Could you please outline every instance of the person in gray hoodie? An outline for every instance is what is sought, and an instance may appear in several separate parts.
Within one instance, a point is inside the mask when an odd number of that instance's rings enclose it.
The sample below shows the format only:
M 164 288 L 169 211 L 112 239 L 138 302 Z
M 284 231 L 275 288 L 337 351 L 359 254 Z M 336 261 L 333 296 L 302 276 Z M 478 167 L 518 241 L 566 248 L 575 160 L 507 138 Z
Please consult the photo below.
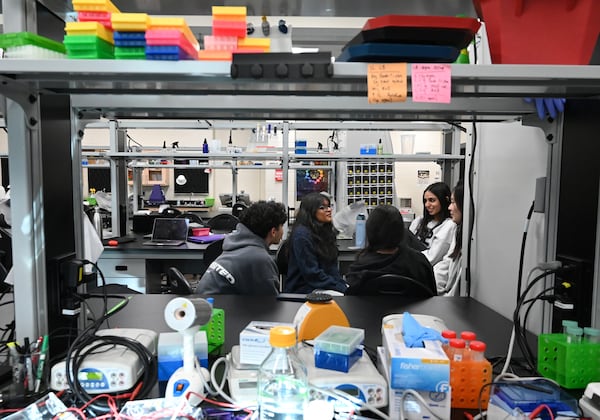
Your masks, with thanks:
M 239 215 L 240 221 L 237 225 L 235 231 L 225 237 L 223 244 L 223 253 L 212 262 L 198 283 L 195 293 L 205 295 L 220 294 L 277 295 L 279 288 L 279 273 L 274 259 L 269 253 L 269 245 L 280 243 L 283 233 L 283 225 L 287 220 L 287 211 L 283 204 L 271 201 L 257 201 Z

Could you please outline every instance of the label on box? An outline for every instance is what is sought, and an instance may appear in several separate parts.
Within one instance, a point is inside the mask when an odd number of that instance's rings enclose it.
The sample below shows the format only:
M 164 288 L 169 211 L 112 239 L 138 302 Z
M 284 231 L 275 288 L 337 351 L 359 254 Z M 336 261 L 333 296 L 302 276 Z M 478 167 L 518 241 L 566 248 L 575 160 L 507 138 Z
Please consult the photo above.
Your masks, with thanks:
M 269 341 L 269 337 L 270 329 L 276 326 L 294 326 L 289 323 L 258 321 L 251 321 L 240 334 L 239 342 L 240 344 L 240 363 L 246 365 L 260 365 L 270 352 L 271 348 Z
M 446 392 L 428 391 L 415 391 L 425 402 L 427 406 L 424 406 L 413 397 L 408 397 L 404 402 L 404 418 L 407 420 L 430 420 L 433 414 L 442 419 L 449 419 L 451 415 L 451 390 L 449 386 Z M 389 395 L 388 414 L 390 420 L 397 420 L 401 418 L 400 414 L 402 403 L 402 397 L 406 390 L 404 389 L 394 389 L 390 386 L 388 391 Z M 386 378 L 390 382 L 386 351 L 383 347 L 378 347 L 378 368 Z
M 400 328 L 384 327 L 383 332 L 383 339 L 390 379 L 390 386 L 395 389 L 411 389 L 427 391 L 445 392 L 449 389 L 450 369 L 449 361 L 441 346 L 441 342 L 424 340 L 424 347 L 416 348 L 410 348 L 405 345 Z

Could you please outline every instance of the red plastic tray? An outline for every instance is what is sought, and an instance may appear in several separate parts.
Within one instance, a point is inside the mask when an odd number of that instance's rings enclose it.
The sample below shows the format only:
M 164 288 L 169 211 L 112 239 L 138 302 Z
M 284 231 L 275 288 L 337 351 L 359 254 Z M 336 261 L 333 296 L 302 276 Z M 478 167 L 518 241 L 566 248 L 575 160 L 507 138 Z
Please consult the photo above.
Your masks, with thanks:
M 478 19 L 462 17 L 434 16 L 402 15 L 385 15 L 367 20 L 361 32 L 348 43 L 345 47 L 367 43 L 380 43 L 413 44 L 450 46 L 460 49 L 466 48 L 473 38 L 481 25 Z

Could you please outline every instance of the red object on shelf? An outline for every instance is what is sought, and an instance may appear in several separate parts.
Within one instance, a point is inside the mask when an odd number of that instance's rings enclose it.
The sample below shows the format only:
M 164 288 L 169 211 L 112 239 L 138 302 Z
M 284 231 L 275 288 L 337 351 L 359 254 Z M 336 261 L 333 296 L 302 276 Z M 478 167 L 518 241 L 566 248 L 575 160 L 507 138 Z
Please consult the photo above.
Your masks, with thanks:
M 245 21 L 233 21 L 214 19 L 213 17 L 212 26 L 212 36 L 228 36 L 245 37 L 247 29 Z
M 559 64 L 586 65 L 590 62 L 600 31 L 600 1 L 596 0 L 472 0 L 480 18 L 485 22 L 493 64 Z
M 78 21 L 82 22 L 95 21 L 101 23 L 105 27 L 112 30 L 111 12 L 89 11 L 78 11 Z

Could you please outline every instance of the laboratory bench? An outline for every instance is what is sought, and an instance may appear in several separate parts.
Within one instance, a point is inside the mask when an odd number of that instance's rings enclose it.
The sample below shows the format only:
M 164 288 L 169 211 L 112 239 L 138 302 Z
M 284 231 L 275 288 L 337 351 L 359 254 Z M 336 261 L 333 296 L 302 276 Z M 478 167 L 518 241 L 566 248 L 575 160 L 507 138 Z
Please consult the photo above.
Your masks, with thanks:
M 487 344 L 486 354 L 488 358 L 506 354 L 513 323 L 508 319 L 474 299 L 469 297 L 444 297 L 438 296 L 423 300 L 387 295 L 379 296 L 342 296 L 333 298 L 347 316 L 351 327 L 365 329 L 364 345 L 372 349 L 381 344 L 381 322 L 383 317 L 390 314 L 401 314 L 407 311 L 413 314 L 422 314 L 434 316 L 442 319 L 448 328 L 458 331 L 474 331 L 479 339 Z M 295 301 L 289 301 L 276 296 L 214 295 L 214 307 L 223 309 L 225 313 L 225 342 L 221 353 L 227 354 L 232 346 L 239 343 L 239 334 L 251 320 L 266 321 L 293 322 L 296 313 L 303 303 Z M 151 295 L 134 295 L 123 309 L 110 318 L 110 325 L 126 328 L 145 328 L 160 332 L 171 332 L 164 318 L 164 307 L 177 296 L 165 294 L 153 294 Z M 109 308 L 117 303 L 119 299 L 109 298 Z M 530 342 L 536 352 L 535 337 L 531 335 Z M 99 308 L 102 302 L 91 302 Z M 204 297 L 198 294 L 186 298 Z
M 401 314 L 405 312 L 428 315 L 440 318 L 447 327 L 457 331 L 474 331 L 477 335 L 477 339 L 485 342 L 487 346 L 485 354 L 488 359 L 502 357 L 507 353 L 512 327 L 511 321 L 471 297 L 434 297 L 424 300 L 419 300 L 389 296 L 342 296 L 333 298 L 347 316 L 351 327 L 363 329 L 365 333 L 364 340 L 365 349 L 370 353 L 382 344 L 381 326 L 383 317 L 392 314 Z M 252 320 L 292 323 L 303 302 L 285 300 L 281 297 L 271 296 L 214 295 L 214 307 L 223 309 L 225 314 L 225 339 L 218 355 L 227 355 L 235 345 L 239 344 L 239 334 Z M 145 328 L 159 332 L 171 332 L 164 318 L 164 308 L 176 295 L 135 295 L 123 309 L 110 318 L 109 323 L 100 327 Z M 475 414 L 476 410 L 452 409 L 451 419 L 465 419 L 464 412 L 469 411 Z M 528 333 L 528 340 L 534 352 L 537 352 L 536 337 Z M 108 308 L 114 306 L 119 300 L 111 297 Z M 100 308 L 100 302 L 93 302 L 94 308 Z M 519 350 L 515 349 L 515 358 L 520 356 Z M 205 296 L 194 295 L 185 298 L 196 298 Z M 371 419 L 378 416 L 369 414 Z
M 161 273 L 166 273 L 169 267 L 176 266 L 182 273 L 191 274 L 202 274 L 206 268 L 203 262 L 204 251 L 210 244 L 199 244 L 188 242 L 179 246 L 156 246 L 142 245 L 150 239 L 141 234 L 132 234 L 135 240 L 114 246 L 105 246 L 97 264 L 103 275 L 107 284 L 120 284 L 141 293 L 161 293 Z M 101 285 L 101 279 L 98 279 L 98 285 Z
M 210 244 L 199 244 L 188 242 L 180 246 L 151 246 L 142 244 L 149 239 L 140 234 L 132 234 L 135 240 L 130 242 L 121 243 L 117 246 L 106 246 L 97 263 L 105 278 L 106 284 L 120 284 L 138 292 L 147 294 L 161 293 L 162 274 L 167 272 L 168 268 L 173 266 L 178 268 L 184 274 L 202 275 L 207 268 L 203 261 L 204 251 Z M 355 260 L 358 250 L 353 247 L 355 241 L 348 239 L 340 239 L 337 244 L 340 251 L 338 259 L 342 275 L 347 272 L 350 264 Z M 279 245 L 272 245 L 270 251 L 274 256 Z M 101 286 L 101 279 L 98 279 L 98 285 Z

